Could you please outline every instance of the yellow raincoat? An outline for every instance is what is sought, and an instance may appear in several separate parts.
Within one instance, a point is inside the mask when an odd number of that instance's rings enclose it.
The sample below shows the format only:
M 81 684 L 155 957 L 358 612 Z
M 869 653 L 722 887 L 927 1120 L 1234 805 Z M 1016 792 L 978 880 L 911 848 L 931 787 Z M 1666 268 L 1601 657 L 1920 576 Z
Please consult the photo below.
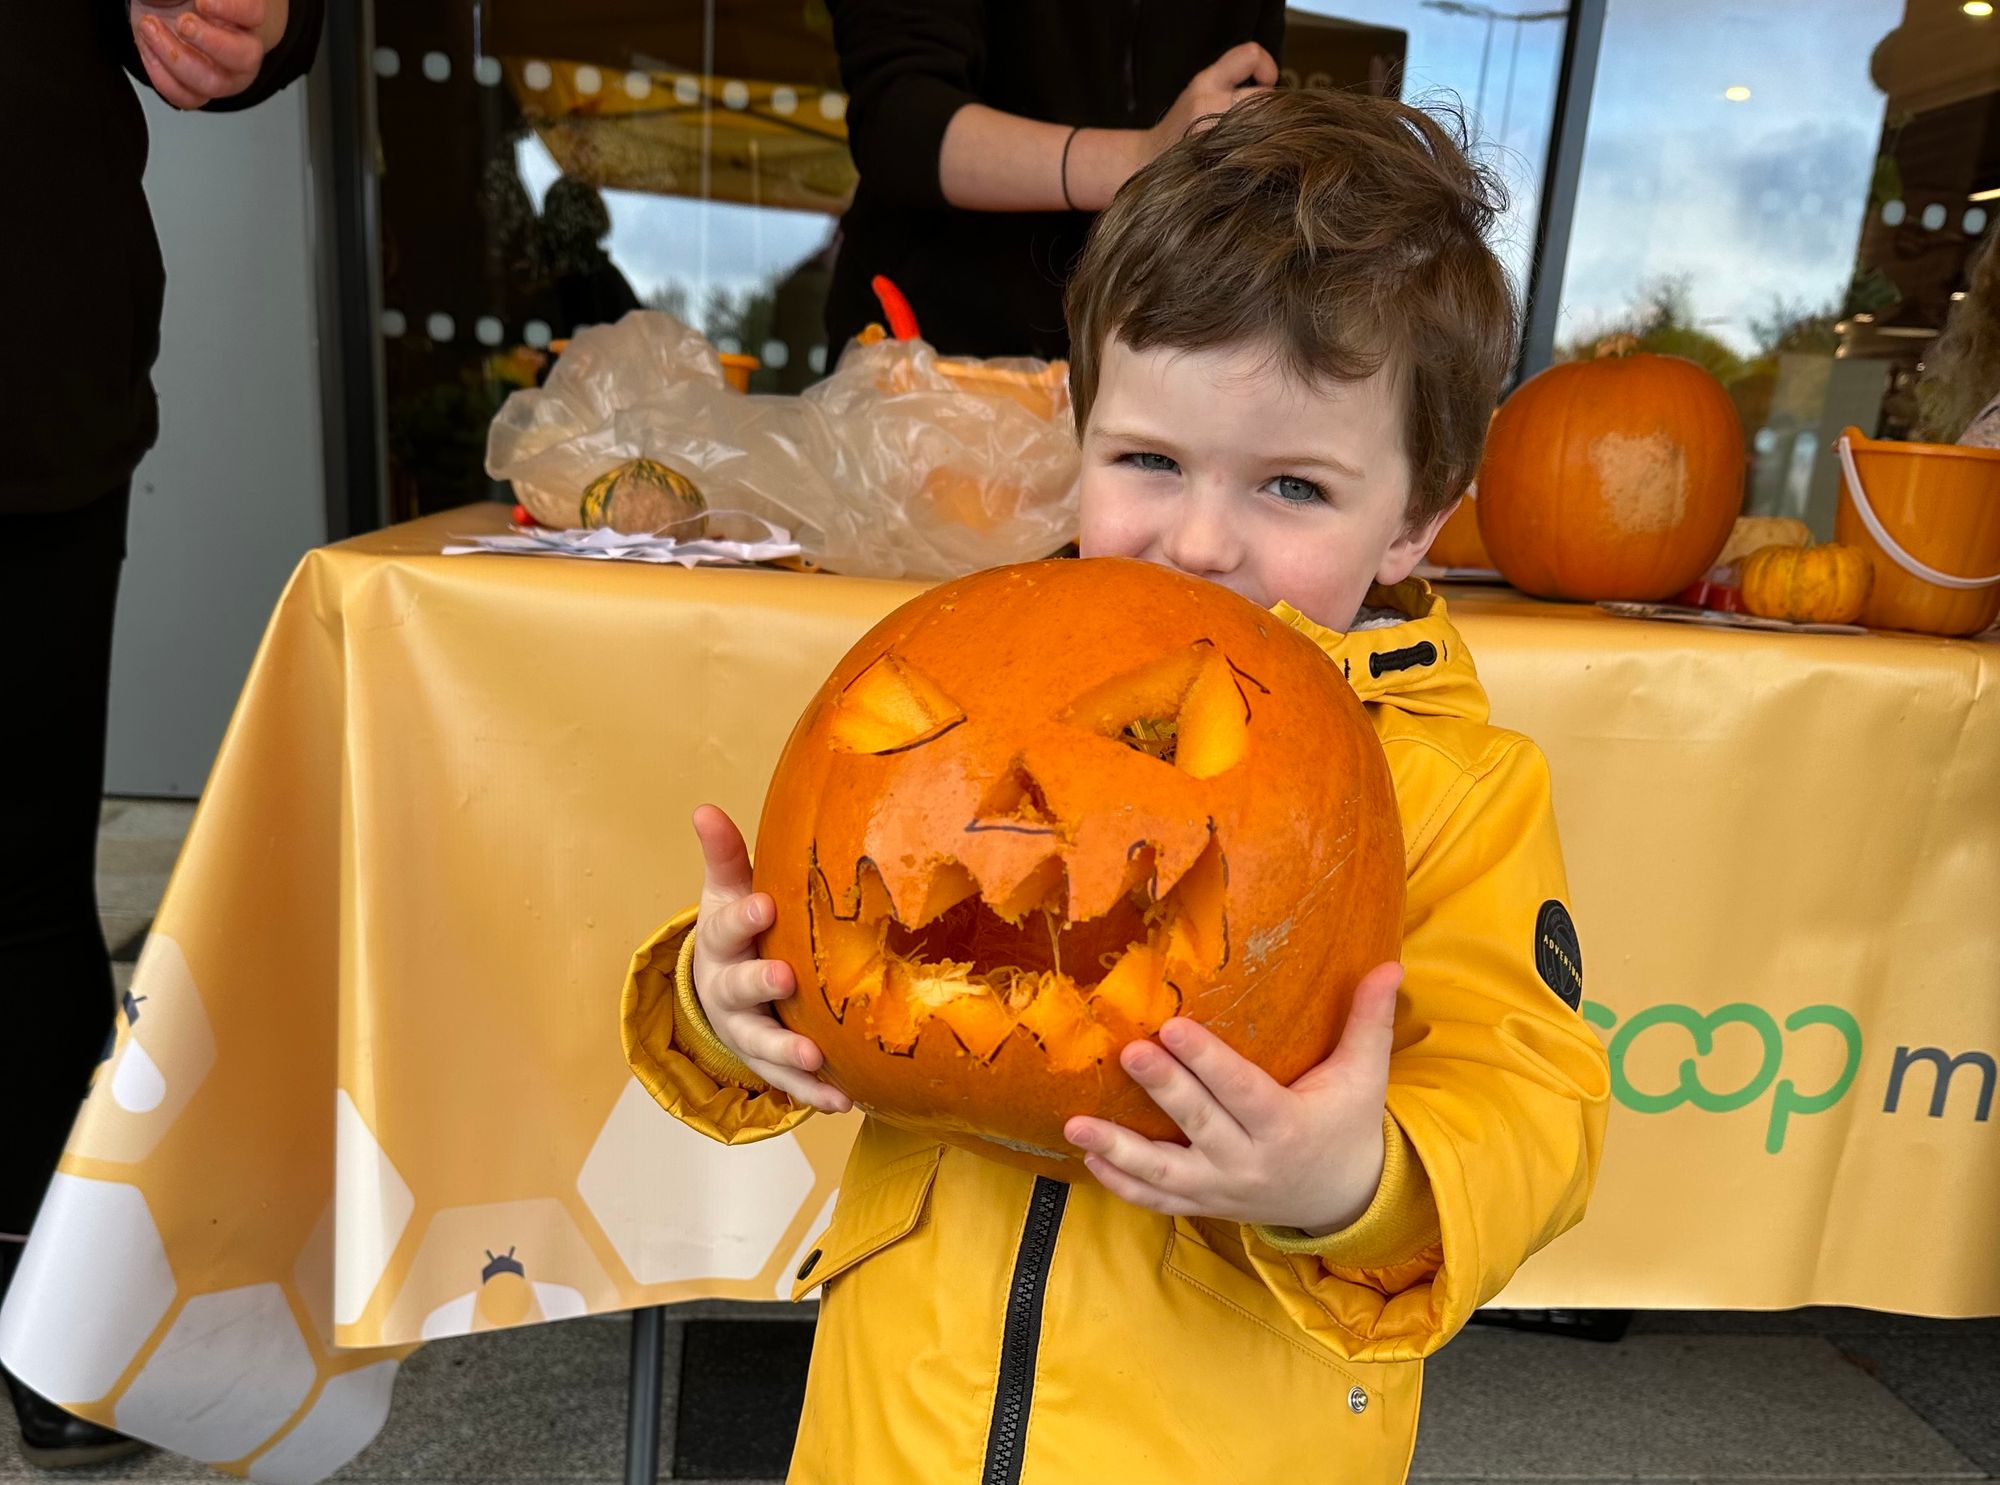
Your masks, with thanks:
M 830 1226 L 799 1270 L 795 1298 L 823 1286 L 822 1306 L 791 1478 L 798 1485 L 1222 1485 L 1238 1482 L 1392 1482 L 1404 1479 L 1414 1442 L 1423 1363 L 1530 1255 L 1581 1217 L 1597 1164 L 1609 1085 L 1603 1050 L 1574 1008 L 1583 990 L 1544 758 L 1527 739 L 1487 725 L 1487 700 L 1443 602 L 1416 580 L 1370 595 L 1407 621 L 1342 635 L 1279 605 L 1278 615 L 1315 640 L 1350 679 L 1384 743 L 1403 819 L 1408 873 L 1403 985 L 1387 1097 L 1385 1178 L 1372 1206 L 1351 1228 L 1324 1238 L 1219 1220 L 1164 1217 L 1123 1203 L 1092 1183 L 1063 1186 L 869 1119 L 855 1144 Z M 717 1042 L 691 992 L 691 912 L 674 919 L 635 954 L 622 1011 L 627 1056 L 639 1079 L 674 1116 L 718 1141 L 746 1143 L 784 1132 L 811 1112 L 757 1080 Z

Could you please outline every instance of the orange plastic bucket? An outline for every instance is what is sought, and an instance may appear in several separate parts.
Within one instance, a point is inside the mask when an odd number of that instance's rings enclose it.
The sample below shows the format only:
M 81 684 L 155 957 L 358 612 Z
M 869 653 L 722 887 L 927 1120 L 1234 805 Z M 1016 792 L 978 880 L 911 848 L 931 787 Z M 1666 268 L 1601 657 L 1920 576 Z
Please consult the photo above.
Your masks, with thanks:
M 1836 443 L 1844 474 L 1836 515 L 1836 540 L 1869 552 L 1875 581 L 1860 620 L 1869 626 L 1953 636 L 1981 633 L 2000 616 L 2000 449 L 1874 440 L 1850 426 Z

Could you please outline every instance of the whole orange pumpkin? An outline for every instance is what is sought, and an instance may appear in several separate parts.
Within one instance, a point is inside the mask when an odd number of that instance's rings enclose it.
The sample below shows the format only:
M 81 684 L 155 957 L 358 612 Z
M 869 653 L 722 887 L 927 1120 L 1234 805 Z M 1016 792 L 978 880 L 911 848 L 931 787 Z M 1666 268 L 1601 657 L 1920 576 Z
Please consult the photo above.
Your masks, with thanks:
M 1383 750 L 1348 683 L 1317 646 L 1264 611 L 1218 586 L 1139 561 L 1095 558 L 992 569 L 930 590 L 888 616 L 847 654 L 798 721 L 767 793 L 756 849 L 755 882 L 778 906 L 760 951 L 793 966 L 800 989 L 777 1007 L 781 1020 L 822 1047 L 827 1078 L 873 1114 L 1062 1180 L 1086 1175 L 1061 1129 L 1071 1115 L 1096 1114 L 1164 1139 L 1176 1128 L 1119 1066 L 1118 1049 L 1181 1014 L 1199 1021 L 1286 1084 L 1332 1051 L 1358 977 L 1398 952 L 1404 884 L 1400 826 Z
M 1728 540 L 1741 502 L 1745 461 L 1741 426 L 1730 396 L 1712 375 L 1683 358 L 1634 352 L 1630 336 L 1600 346 L 1597 359 L 1555 365 L 1526 381 L 1505 401 L 1491 427 L 1479 477 L 1478 526 L 1495 564 L 1512 585 L 1539 596 L 1585 600 L 1659 600 L 1677 593 L 1708 570 Z
M 1817 546 L 1770 545 L 1747 556 L 1740 564 L 1740 585 L 1745 605 L 1755 615 L 1798 623 L 1851 624 L 1862 614 L 1871 590 L 1874 573 L 1868 554 L 1856 547 L 1829 543 Z

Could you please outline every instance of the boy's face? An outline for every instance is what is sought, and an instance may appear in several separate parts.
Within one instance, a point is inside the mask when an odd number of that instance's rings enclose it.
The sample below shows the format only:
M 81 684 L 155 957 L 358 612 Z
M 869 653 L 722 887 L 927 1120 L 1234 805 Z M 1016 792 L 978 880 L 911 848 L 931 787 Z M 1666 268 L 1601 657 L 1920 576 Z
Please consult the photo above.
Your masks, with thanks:
M 1262 345 L 1196 351 L 1130 350 L 1113 336 L 1106 346 L 1095 403 L 1082 441 L 1080 549 L 1083 556 L 1129 556 L 1151 561 L 1221 584 L 1266 608 L 1284 599 L 1316 623 L 1343 630 L 1351 625 L 1371 582 L 1396 583 L 1408 576 L 1445 519 L 1443 514 L 1413 534 L 1404 529 L 1410 474 L 1402 436 L 1400 397 L 1387 370 L 1360 381 L 1319 387 L 1299 379 Z

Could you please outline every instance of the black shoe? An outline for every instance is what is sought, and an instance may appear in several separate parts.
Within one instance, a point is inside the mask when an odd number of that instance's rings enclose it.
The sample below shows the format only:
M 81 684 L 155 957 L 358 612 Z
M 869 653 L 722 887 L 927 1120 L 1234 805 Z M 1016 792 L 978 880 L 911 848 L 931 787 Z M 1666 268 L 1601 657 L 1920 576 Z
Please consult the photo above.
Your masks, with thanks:
M 51 1470 L 100 1464 L 128 1456 L 147 1448 L 147 1444 L 73 1415 L 26 1386 L 2 1367 L 0 1377 L 5 1379 L 19 1424 L 22 1455 L 28 1463 L 40 1469 Z

